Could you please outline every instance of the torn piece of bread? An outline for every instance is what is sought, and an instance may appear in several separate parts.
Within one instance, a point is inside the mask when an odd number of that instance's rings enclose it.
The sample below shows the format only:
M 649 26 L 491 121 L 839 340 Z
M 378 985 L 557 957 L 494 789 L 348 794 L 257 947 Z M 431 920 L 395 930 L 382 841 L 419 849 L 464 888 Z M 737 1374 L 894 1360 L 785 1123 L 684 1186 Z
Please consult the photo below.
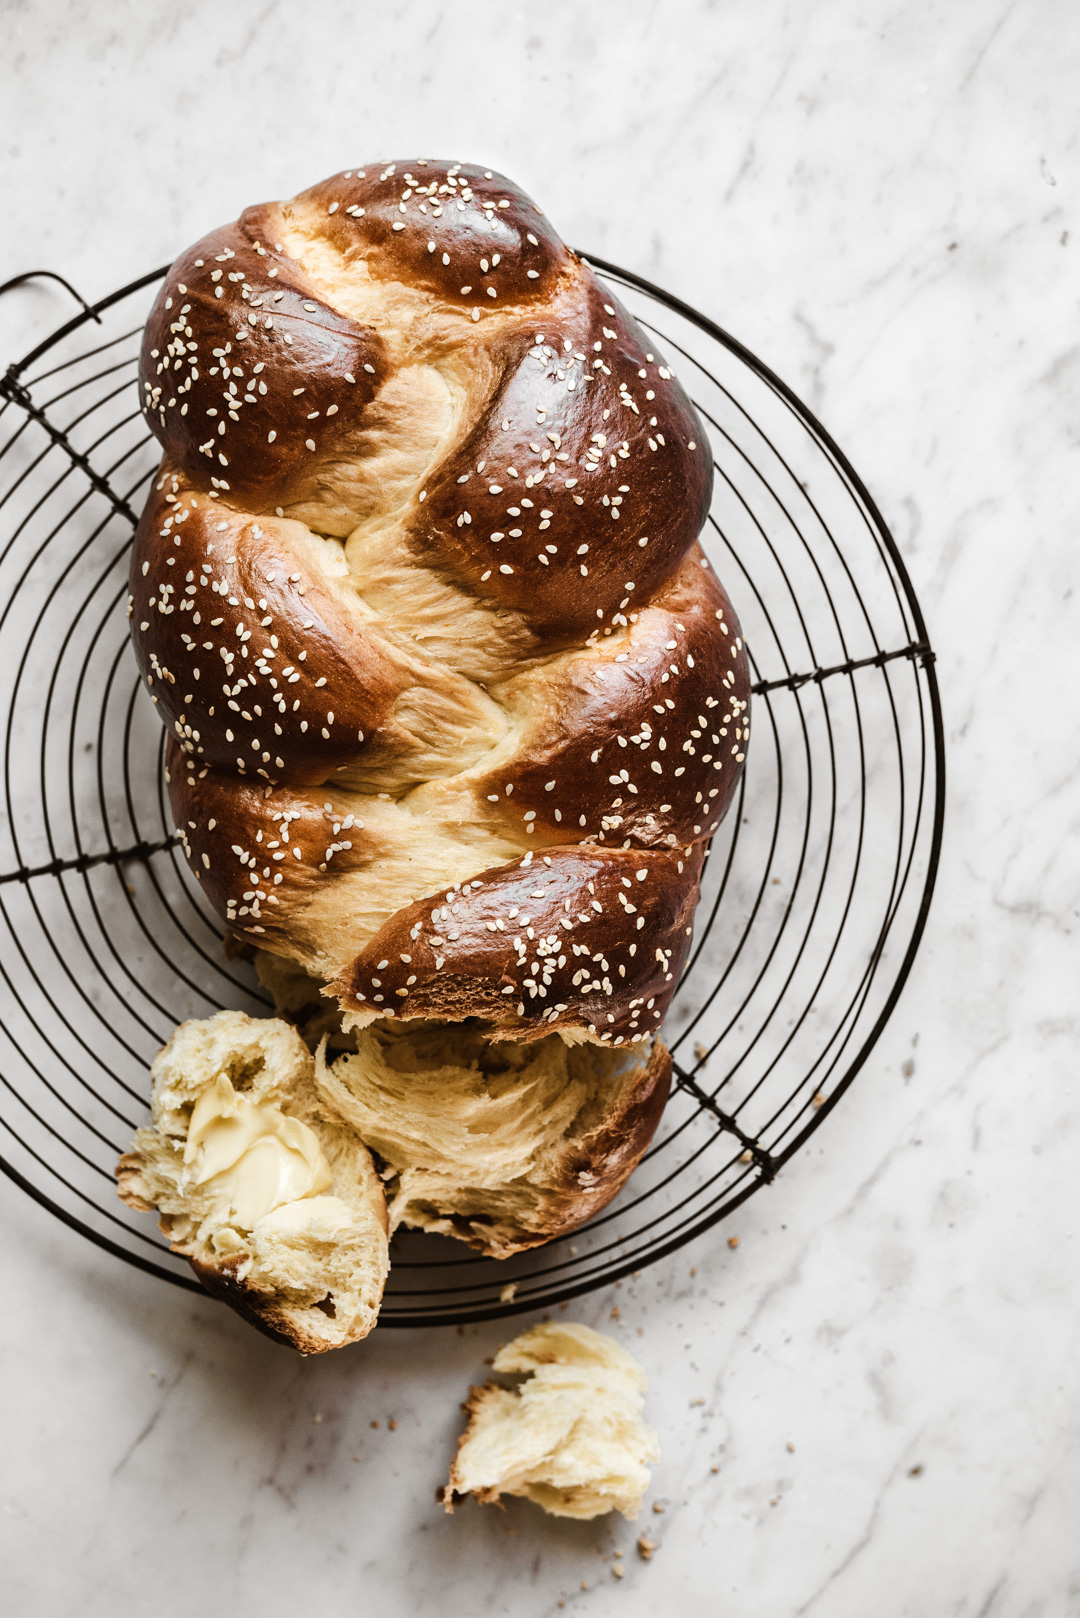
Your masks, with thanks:
M 120 1197 L 132 1208 L 159 1211 L 161 1228 L 177 1253 L 185 1255 L 204 1286 L 269 1335 L 306 1353 L 321 1352 L 364 1337 L 374 1327 L 388 1269 L 386 1199 L 369 1153 L 357 1136 L 326 1111 L 315 1089 L 313 1058 L 296 1030 L 278 1019 L 254 1019 L 235 1011 L 223 1011 L 208 1019 L 181 1024 L 152 1066 L 152 1124 L 137 1133 L 132 1151 L 120 1159 L 117 1170 Z
M 453 1495 L 473 1494 L 482 1504 L 497 1503 L 503 1493 L 529 1498 L 550 1514 L 587 1520 L 616 1509 L 631 1520 L 639 1514 L 651 1477 L 648 1464 L 660 1460 L 657 1434 L 642 1420 L 646 1376 L 629 1353 L 611 1339 L 583 1324 L 540 1324 L 503 1347 L 494 1360 L 495 1371 L 532 1373 L 516 1393 L 493 1383 L 471 1389 L 466 1407 L 471 1419 L 460 1441 L 443 1497 L 447 1510 L 453 1510 Z
M 555 1034 L 532 1042 L 493 1041 L 491 1024 L 473 1017 L 460 1023 L 421 1019 L 377 1021 L 353 1032 L 356 1049 L 329 1060 L 325 1038 L 316 1053 L 316 1084 L 326 1104 L 352 1127 L 384 1164 L 392 1230 L 402 1225 L 455 1236 L 493 1257 L 504 1257 L 566 1234 L 586 1222 L 618 1193 L 647 1148 L 667 1099 L 672 1063 L 664 1045 L 651 1041 L 616 1050 Z

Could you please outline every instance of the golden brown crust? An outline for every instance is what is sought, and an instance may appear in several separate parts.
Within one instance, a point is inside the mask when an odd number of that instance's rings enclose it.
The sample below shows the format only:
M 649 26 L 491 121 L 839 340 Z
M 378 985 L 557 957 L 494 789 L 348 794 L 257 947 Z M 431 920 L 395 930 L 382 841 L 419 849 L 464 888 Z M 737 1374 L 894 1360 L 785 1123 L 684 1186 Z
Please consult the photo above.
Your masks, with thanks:
M 471 590 L 522 613 L 552 646 L 574 643 L 644 600 L 676 569 L 704 523 L 712 493 L 712 467 L 693 408 L 679 386 L 661 379 L 633 320 L 578 260 L 573 279 L 543 319 L 542 346 L 526 331 L 506 364 L 505 380 L 475 430 L 429 481 L 426 501 L 412 537 L 417 554 L 452 568 Z M 653 438 L 650 374 L 665 394 L 663 447 Z M 603 385 L 590 365 L 598 345 L 603 353 Z M 618 402 L 618 426 L 611 421 L 613 400 Z
M 140 670 L 178 742 L 198 763 L 245 778 L 299 785 L 320 783 L 371 743 L 388 721 L 394 699 L 411 682 L 381 635 L 361 633 L 312 566 L 310 538 L 296 523 L 265 516 L 258 522 L 209 504 L 171 474 L 160 476 L 141 518 L 131 582 L 131 624 Z
M 749 673 L 739 648 L 740 628 L 731 605 L 697 546 L 643 609 L 620 650 L 597 644 L 510 682 L 497 693 L 521 727 L 517 752 L 509 767 L 476 778 L 474 791 L 507 828 L 520 828 L 528 815 L 536 841 L 564 842 L 581 836 L 608 844 L 671 848 L 708 837 L 726 813 L 738 782 L 745 751 L 743 720 L 749 701 Z
M 254 510 L 285 502 L 303 464 L 295 450 L 316 432 L 328 450 L 373 397 L 388 370 L 384 345 L 373 331 L 341 316 L 324 302 L 295 262 L 268 251 L 239 222 L 212 232 L 173 262 L 144 330 L 140 375 L 143 409 L 168 458 L 199 488 L 217 487 Z M 231 377 L 232 365 L 243 360 L 242 387 Z M 308 418 L 317 411 L 318 427 Z
M 499 1025 L 495 1037 L 540 1038 L 559 1028 L 584 1028 L 598 1040 L 618 1046 L 644 1040 L 659 1028 L 688 952 L 702 856 L 699 844 L 677 852 L 608 850 L 585 845 L 550 849 L 541 856 L 487 871 L 458 890 L 445 891 L 397 911 L 334 984 L 346 1006 L 382 1017 L 485 1017 Z
M 456 161 L 416 159 L 373 164 L 327 178 L 282 207 L 283 214 L 314 214 L 322 230 L 343 257 L 360 251 L 376 274 L 411 284 L 465 310 L 485 303 L 488 287 L 495 287 L 500 304 L 545 304 L 572 257 L 531 199 L 504 176 Z M 475 288 L 461 292 L 461 267 L 464 261 L 476 265 Z M 487 272 L 479 266 L 483 255 L 491 262 Z M 256 220 L 261 210 L 248 210 Z M 434 238 L 435 252 L 427 245 Z

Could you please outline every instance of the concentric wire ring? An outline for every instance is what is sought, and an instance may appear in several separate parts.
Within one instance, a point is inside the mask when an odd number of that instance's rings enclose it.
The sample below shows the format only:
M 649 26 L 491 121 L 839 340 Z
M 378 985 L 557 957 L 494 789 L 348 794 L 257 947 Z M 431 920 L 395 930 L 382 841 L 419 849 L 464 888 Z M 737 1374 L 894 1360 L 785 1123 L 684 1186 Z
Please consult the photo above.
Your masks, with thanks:
M 617 267 L 592 259 L 675 367 L 709 429 L 717 486 L 704 543 L 741 616 L 756 681 L 752 744 L 739 796 L 710 849 L 693 951 L 666 1026 L 678 1083 L 653 1146 L 621 1197 L 575 1237 L 501 1263 L 481 1258 L 448 1239 L 398 1233 L 383 1325 L 456 1324 L 555 1304 L 644 1267 L 715 1225 L 787 1164 L 864 1064 L 900 994 L 922 935 L 939 857 L 944 801 L 943 731 L 932 650 L 902 559 L 877 509 L 837 445 L 787 387 L 737 341 L 675 298 Z M 0 676 L 2 687 L 4 825 L 0 829 L 0 1167 L 68 1225 L 128 1262 L 182 1286 L 197 1286 L 145 1216 L 133 1215 L 115 1199 L 114 1162 L 146 1115 L 149 1061 L 178 1021 L 230 1006 L 265 1014 L 266 1004 L 246 964 L 224 959 L 220 929 L 178 854 L 162 782 L 163 731 L 137 678 L 125 622 L 127 547 L 158 456 L 137 409 L 134 385 L 141 322 L 161 270 L 123 288 L 63 326 L 0 380 Z

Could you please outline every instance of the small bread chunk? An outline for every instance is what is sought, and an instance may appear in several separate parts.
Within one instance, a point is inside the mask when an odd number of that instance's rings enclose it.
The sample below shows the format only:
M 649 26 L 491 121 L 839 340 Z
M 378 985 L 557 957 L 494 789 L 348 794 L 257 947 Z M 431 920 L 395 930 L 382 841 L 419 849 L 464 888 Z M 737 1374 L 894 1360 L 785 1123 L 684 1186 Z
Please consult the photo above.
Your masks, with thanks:
M 498 1259 L 557 1238 L 583 1225 L 618 1193 L 648 1146 L 668 1096 L 672 1061 L 658 1040 L 615 1050 L 553 1034 L 532 1043 L 498 1041 L 486 1021 L 383 1020 L 354 1033 L 356 1049 L 328 1061 L 325 1037 L 316 1053 L 315 1082 L 326 1105 L 355 1130 L 384 1166 L 391 1229 L 404 1225 L 455 1237 Z
M 460 1441 L 442 1500 L 450 1512 L 454 1495 L 474 1494 L 482 1504 L 497 1503 L 503 1493 L 528 1498 L 553 1515 L 587 1520 L 617 1509 L 630 1521 L 639 1514 L 651 1476 L 648 1463 L 660 1460 L 657 1434 L 642 1419 L 646 1375 L 626 1350 L 606 1336 L 581 1324 L 540 1324 L 503 1347 L 494 1360 L 495 1371 L 533 1373 L 517 1392 L 493 1384 L 472 1388 L 466 1407 L 471 1421 Z
M 366 1336 L 375 1323 L 388 1269 L 387 1214 L 383 1192 L 370 1155 L 359 1139 L 324 1110 L 315 1089 L 313 1058 L 296 1030 L 278 1019 L 253 1019 L 237 1011 L 223 1011 L 209 1019 L 181 1024 L 152 1066 L 152 1124 L 137 1133 L 132 1149 L 117 1166 L 119 1197 L 133 1209 L 157 1209 L 173 1250 L 187 1257 L 203 1285 L 270 1336 L 305 1353 L 321 1352 Z

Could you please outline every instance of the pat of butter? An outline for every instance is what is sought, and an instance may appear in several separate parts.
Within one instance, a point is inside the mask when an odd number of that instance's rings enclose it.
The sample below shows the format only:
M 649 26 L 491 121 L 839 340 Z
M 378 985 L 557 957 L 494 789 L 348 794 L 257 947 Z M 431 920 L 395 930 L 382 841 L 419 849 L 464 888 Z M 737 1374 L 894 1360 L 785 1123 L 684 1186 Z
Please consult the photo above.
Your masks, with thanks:
M 281 1205 L 265 1216 L 260 1223 L 260 1233 L 271 1236 L 302 1235 L 324 1240 L 332 1239 L 351 1227 L 353 1217 L 350 1209 L 344 1201 L 333 1195 L 316 1195 Z
M 265 1215 L 284 1204 L 315 1197 L 332 1190 L 332 1175 L 315 1133 L 298 1119 L 285 1116 L 274 1103 L 260 1103 L 235 1090 L 224 1074 L 201 1095 L 193 1108 L 184 1155 L 185 1164 L 195 1164 L 195 1184 L 206 1184 L 229 1203 L 238 1225 L 249 1230 Z

